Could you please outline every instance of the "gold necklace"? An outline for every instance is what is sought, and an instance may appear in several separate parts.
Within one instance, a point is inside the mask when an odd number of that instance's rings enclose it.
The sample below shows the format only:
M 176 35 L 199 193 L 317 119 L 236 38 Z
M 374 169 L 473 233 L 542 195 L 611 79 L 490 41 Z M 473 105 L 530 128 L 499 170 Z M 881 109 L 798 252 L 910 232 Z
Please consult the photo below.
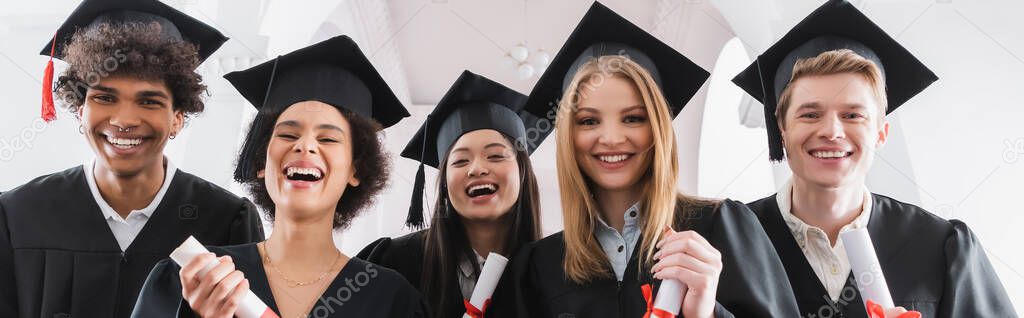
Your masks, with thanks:
M 322 286 L 317 294 L 321 295 L 321 296 L 315 297 L 303 308 L 306 308 L 305 313 L 300 313 L 296 314 L 296 318 L 309 318 L 311 313 L 315 307 L 316 303 L 320 298 L 327 288 L 328 282 L 324 282 L 321 286 Z M 302 301 L 296 298 L 286 290 L 280 290 L 281 293 L 291 299 L 293 303 L 298 304 L 302 304 Z M 277 282 L 267 281 L 274 285 Z
M 321 296 L 317 296 L 310 300 L 308 304 L 304 307 L 305 308 L 305 314 L 302 313 L 296 314 L 296 318 L 309 318 L 311 313 L 315 307 L 315 305 L 325 291 L 328 287 L 325 281 L 317 294 Z M 294 301 L 294 303 L 301 304 L 302 302 L 294 297 L 286 291 L 283 290 L 281 291 Z
M 339 252 L 334 260 L 327 270 L 322 273 L 315 279 L 310 281 L 304 282 L 293 280 L 289 278 L 275 265 L 271 261 L 269 257 L 270 253 L 268 247 L 269 245 L 265 242 L 263 242 L 263 246 L 265 253 L 264 257 L 264 261 L 270 265 L 272 269 L 280 275 L 282 279 L 286 282 L 288 287 L 292 288 L 296 287 L 305 286 L 316 283 L 324 279 L 331 271 L 336 265 L 340 259 L 341 253 Z

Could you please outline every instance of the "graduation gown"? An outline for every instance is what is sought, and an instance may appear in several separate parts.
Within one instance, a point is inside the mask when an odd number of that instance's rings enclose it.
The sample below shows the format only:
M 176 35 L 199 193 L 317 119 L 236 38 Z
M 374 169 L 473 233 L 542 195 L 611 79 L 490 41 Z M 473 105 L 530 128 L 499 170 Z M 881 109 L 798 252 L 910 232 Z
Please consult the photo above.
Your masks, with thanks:
M 895 305 L 921 312 L 923 317 L 1016 317 L 1017 315 L 978 240 L 963 222 L 956 220 L 945 220 L 918 207 L 876 194 L 872 194 L 873 205 L 869 222 L 867 227 Z M 755 212 L 781 258 L 803 317 L 868 317 L 852 272 L 837 302 L 832 301 L 810 266 L 782 217 L 776 199 L 776 194 L 748 204 Z
M 167 257 L 172 250 L 190 235 L 210 244 L 236 244 L 263 240 L 264 235 L 257 210 L 253 204 L 213 184 L 180 170 L 175 173 L 164 197 L 143 228 L 128 248 L 123 253 L 90 191 L 82 165 L 67 170 L 37 178 L 0 196 L 0 287 L 0 317 L 128 317 L 147 274 L 158 261 Z
M 427 230 L 422 230 L 397 238 L 382 238 L 368 245 L 358 253 L 357 257 L 395 270 L 403 276 L 409 282 L 416 286 L 420 293 L 424 293 L 425 288 L 421 286 L 425 244 L 424 239 Z M 461 317 L 466 312 L 460 290 L 448 292 L 449 296 L 440 304 L 427 304 L 432 307 L 440 306 L 442 309 L 440 318 L 450 318 Z M 506 267 L 506 270 L 498 284 L 492 297 L 492 305 L 485 314 L 486 317 L 500 317 L 499 312 L 494 308 L 505 307 L 500 304 L 501 300 L 509 298 L 502 296 L 512 292 L 510 267 Z M 457 273 L 449 278 L 449 286 L 459 286 Z
M 426 317 L 425 305 L 419 293 L 397 273 L 392 270 L 352 257 L 327 288 L 310 313 L 310 317 Z M 145 318 L 170 317 L 198 317 L 191 309 L 190 305 L 183 299 L 179 275 L 180 267 L 171 260 L 167 258 L 156 265 L 146 281 L 132 317 Z M 276 313 L 280 313 L 268 282 L 265 269 L 256 243 L 223 247 L 207 247 L 212 252 L 219 256 L 231 255 L 237 269 L 244 273 L 250 284 L 250 290 Z
M 695 230 L 721 252 L 723 265 L 716 300 L 715 317 L 797 317 L 797 309 L 781 263 L 753 213 L 741 203 L 726 199 L 717 205 L 703 208 L 690 215 L 677 210 L 674 229 Z M 638 270 L 639 245 L 642 240 L 638 240 L 621 282 L 614 277 L 598 279 L 583 285 L 572 282 L 565 274 L 563 264 L 565 249 L 563 233 L 559 232 L 525 247 L 514 259 L 515 300 L 519 317 L 620 317 L 627 318 L 642 317 L 646 310 L 646 303 L 641 291 L 641 285 L 649 283 L 653 285 L 656 297 L 660 281 L 653 279 L 648 269 Z

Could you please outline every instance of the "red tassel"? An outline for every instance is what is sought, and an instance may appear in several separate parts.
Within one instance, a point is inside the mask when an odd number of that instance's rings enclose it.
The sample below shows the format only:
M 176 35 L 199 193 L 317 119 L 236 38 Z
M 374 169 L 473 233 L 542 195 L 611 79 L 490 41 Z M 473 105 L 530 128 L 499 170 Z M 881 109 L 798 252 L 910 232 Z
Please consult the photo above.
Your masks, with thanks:
M 44 75 L 42 85 L 42 99 L 41 116 L 44 121 L 49 122 L 56 119 L 56 112 L 54 102 L 52 85 L 53 85 L 54 70 L 53 57 L 55 49 L 56 36 L 55 34 L 51 48 L 50 58 L 44 71 Z
M 486 299 L 482 307 L 483 308 L 477 308 L 468 301 L 464 299 L 464 306 L 466 310 L 466 315 L 467 315 L 473 318 L 483 318 L 485 314 L 491 303 L 491 299 Z
M 866 305 L 868 314 L 870 318 L 885 318 L 885 311 L 883 307 L 869 299 Z M 921 313 L 917 311 L 908 311 L 899 315 L 898 318 L 921 318 Z
M 879 305 L 870 300 L 867 300 L 866 309 L 870 318 L 885 318 L 884 309 Z

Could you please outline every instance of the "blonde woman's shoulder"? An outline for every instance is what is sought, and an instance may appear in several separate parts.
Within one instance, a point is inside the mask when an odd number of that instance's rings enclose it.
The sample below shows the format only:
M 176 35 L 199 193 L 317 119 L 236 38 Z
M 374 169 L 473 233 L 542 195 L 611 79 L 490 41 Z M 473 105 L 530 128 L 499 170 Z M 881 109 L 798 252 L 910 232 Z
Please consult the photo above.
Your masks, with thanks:
M 720 226 L 728 224 L 742 228 L 754 228 L 760 226 L 756 216 L 746 205 L 741 202 L 726 198 L 721 199 L 696 197 L 692 196 L 680 195 L 677 205 L 677 224 L 682 228 L 689 228 L 697 230 L 708 229 L 713 226 Z

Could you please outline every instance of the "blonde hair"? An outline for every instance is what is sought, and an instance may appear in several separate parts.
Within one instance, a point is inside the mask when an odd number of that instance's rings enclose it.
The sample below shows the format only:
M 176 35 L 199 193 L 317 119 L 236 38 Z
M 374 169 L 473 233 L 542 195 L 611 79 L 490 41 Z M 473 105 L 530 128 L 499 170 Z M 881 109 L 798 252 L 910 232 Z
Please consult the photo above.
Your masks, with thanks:
M 672 125 L 672 115 L 668 104 L 649 72 L 624 56 L 612 55 L 593 59 L 580 67 L 559 102 L 559 109 L 556 119 L 557 140 L 556 161 L 564 224 L 565 256 L 563 264 L 567 277 L 577 283 L 586 283 L 596 278 L 612 276 L 607 257 L 593 236 L 593 232 L 600 216 L 588 183 L 577 162 L 573 138 L 575 123 L 573 116 L 577 109 L 579 100 L 586 94 L 586 90 L 597 90 L 607 77 L 623 78 L 632 82 L 640 93 L 647 113 L 653 136 L 649 167 L 640 182 L 644 183 L 641 211 L 642 223 L 639 261 L 642 269 L 651 262 L 658 241 L 662 238 L 664 229 L 673 225 L 676 215 L 677 202 L 686 204 L 699 201 L 679 194 L 676 190 L 679 169 L 678 165 L 676 143 Z
M 786 112 L 790 105 L 794 83 L 799 79 L 807 76 L 830 75 L 844 73 L 854 73 L 862 76 L 872 88 L 872 92 L 878 104 L 880 113 L 879 120 L 884 120 L 884 116 L 887 106 L 887 99 L 885 89 L 885 79 L 877 65 L 872 61 L 863 57 L 848 49 L 840 49 L 824 52 L 812 58 L 799 59 L 794 65 L 792 76 L 788 86 L 782 91 L 775 114 L 778 121 L 779 127 L 784 127 Z

